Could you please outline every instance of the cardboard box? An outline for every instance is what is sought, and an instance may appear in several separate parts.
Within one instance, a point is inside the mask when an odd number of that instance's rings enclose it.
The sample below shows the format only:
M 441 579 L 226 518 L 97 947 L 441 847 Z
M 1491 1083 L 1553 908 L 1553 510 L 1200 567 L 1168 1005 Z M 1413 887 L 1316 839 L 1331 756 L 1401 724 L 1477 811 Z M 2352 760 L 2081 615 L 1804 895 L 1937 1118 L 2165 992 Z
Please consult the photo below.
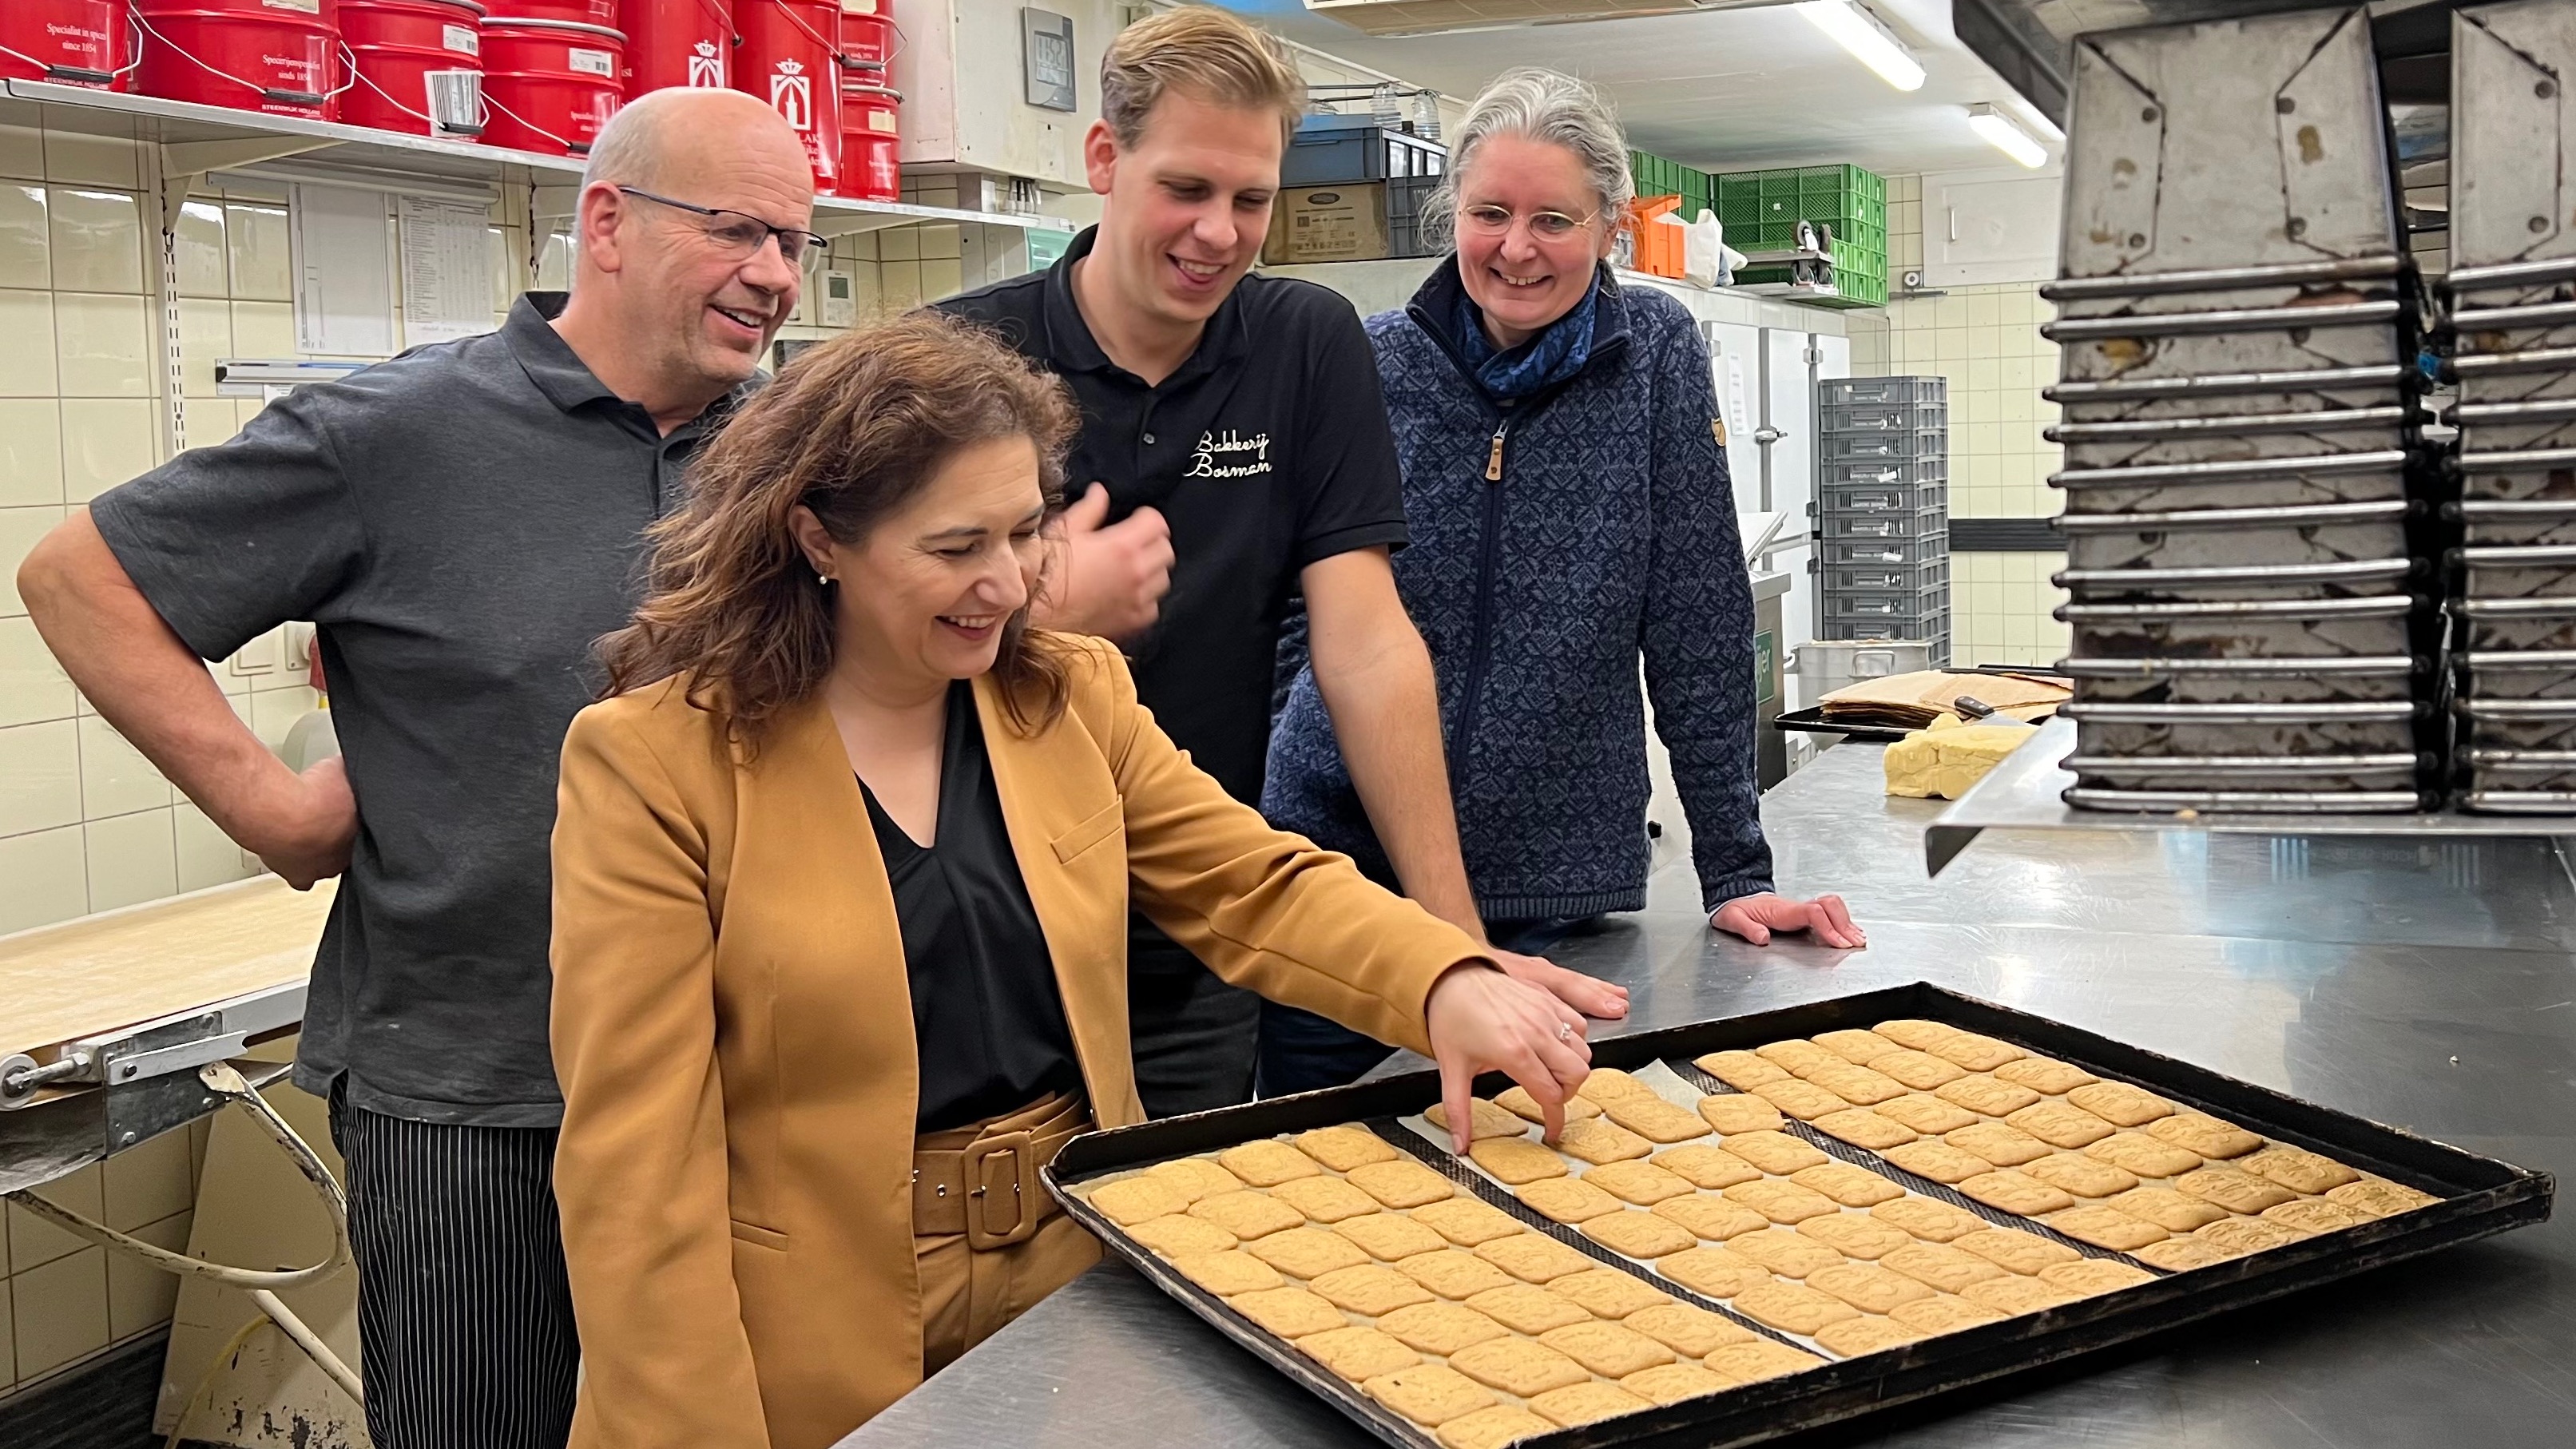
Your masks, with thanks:
M 1282 190 L 1275 199 L 1270 228 L 1260 259 L 1266 264 L 1279 265 L 1383 259 L 1391 255 L 1385 181 Z

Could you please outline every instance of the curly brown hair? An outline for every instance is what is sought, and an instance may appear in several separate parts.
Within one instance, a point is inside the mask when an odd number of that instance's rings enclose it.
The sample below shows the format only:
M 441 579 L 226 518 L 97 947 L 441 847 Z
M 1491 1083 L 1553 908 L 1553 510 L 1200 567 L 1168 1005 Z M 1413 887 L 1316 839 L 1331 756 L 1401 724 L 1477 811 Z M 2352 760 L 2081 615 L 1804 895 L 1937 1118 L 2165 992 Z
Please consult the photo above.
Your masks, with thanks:
M 802 503 L 840 543 L 853 543 L 924 488 L 942 464 L 965 446 L 1022 436 L 1034 443 L 1049 518 L 1064 506 L 1064 458 L 1079 416 L 1063 384 L 981 330 L 922 310 L 809 348 L 725 423 L 691 469 L 689 502 L 651 527 L 648 594 L 628 625 L 600 640 L 610 696 L 685 674 L 688 702 L 724 716 L 728 733 L 747 752 L 780 712 L 814 695 L 833 665 L 835 631 L 832 595 L 816 578 L 790 532 L 789 511 Z M 1042 730 L 1062 715 L 1068 693 L 1066 656 L 1050 639 L 1031 633 L 1026 605 L 1006 623 L 994 669 L 1013 725 L 1026 734 Z

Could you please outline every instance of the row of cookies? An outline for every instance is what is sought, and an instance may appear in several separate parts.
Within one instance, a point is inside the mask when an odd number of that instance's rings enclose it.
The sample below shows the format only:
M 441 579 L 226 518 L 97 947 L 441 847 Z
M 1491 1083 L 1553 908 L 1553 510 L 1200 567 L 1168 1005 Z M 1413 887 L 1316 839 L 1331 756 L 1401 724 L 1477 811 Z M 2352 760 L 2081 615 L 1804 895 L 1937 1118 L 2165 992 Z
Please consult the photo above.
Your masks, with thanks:
M 2171 1270 L 2196 1267 L 2425 1205 L 2431 1198 L 2175 1104 L 2131 1084 L 2101 1080 L 2083 1069 L 1937 1022 L 1899 1020 L 1701 1057 L 1699 1068 L 1823 1132 L 1990 1206 L 2044 1223 L 2057 1232 Z
M 1252 1321 L 1452 1446 L 1487 1445 L 1712 1392 L 1820 1362 L 1676 1299 L 1524 1226 L 1400 1155 L 1362 1127 L 1345 1126 L 1232 1148 L 1208 1158 L 1182 1159 L 1075 1189 L 1106 1217 Z M 1368 1210 L 1322 1187 L 1354 1183 Z M 1267 1200 L 1276 1211 L 1253 1210 L 1244 1198 Z
M 2128 1265 L 2093 1260 L 2037 1235 L 1995 1229 L 1973 1214 L 1906 1190 L 1885 1176 L 1829 1156 L 1786 1132 L 1778 1109 L 1757 1096 L 1708 1096 L 1658 1133 L 1673 1144 L 1658 1151 L 1641 1131 L 1579 1132 L 1589 1121 L 1571 1122 L 1555 1153 L 1526 1135 L 1526 1104 L 1497 1098 L 1496 1110 L 1478 1112 L 1470 1158 L 1537 1212 L 1754 1320 L 1843 1358 L 2124 1287 L 2152 1276 Z M 1624 1073 L 1597 1070 L 1582 1088 L 1611 1128 L 1655 1125 L 1652 1088 Z M 1687 1124 L 1716 1142 L 1680 1142 Z

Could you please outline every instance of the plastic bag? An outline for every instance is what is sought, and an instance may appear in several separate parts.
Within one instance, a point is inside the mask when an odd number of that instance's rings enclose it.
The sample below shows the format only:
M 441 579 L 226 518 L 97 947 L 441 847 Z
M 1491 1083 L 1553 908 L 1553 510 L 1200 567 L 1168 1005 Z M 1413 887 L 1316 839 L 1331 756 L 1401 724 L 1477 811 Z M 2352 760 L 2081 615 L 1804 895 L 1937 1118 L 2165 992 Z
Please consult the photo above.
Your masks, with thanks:
M 1695 220 L 1685 227 L 1684 250 L 1684 274 L 1687 279 L 1701 287 L 1732 286 L 1734 270 L 1746 262 L 1744 256 L 1725 245 L 1723 225 L 1712 212 L 1702 208 Z

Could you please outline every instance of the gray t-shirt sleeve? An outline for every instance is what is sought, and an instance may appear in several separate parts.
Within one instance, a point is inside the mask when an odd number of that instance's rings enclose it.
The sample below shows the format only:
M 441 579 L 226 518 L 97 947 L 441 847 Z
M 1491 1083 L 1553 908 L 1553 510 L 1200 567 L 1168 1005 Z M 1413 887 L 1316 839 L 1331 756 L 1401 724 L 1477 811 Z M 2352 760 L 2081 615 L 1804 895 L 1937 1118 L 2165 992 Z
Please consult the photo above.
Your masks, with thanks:
M 362 556 L 365 535 L 325 419 L 332 408 L 328 385 L 308 386 L 265 408 L 236 438 L 217 447 L 193 450 L 95 499 L 91 514 L 105 541 L 138 589 L 195 653 L 210 661 L 228 657 L 251 639 L 287 620 L 326 620 L 329 602 L 355 580 Z

